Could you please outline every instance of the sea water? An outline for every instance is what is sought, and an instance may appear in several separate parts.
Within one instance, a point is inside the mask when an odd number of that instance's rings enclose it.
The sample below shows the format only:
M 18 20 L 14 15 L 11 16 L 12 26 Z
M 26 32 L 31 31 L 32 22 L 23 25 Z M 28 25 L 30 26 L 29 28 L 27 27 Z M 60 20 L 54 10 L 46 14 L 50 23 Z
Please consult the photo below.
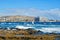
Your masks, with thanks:
M 15 27 L 20 28 L 32 28 L 36 30 L 39 30 L 45 32 L 53 32 L 60 33 L 60 22 L 0 22 L 0 28 L 4 28 L 2 29 L 9 28 L 17 28 Z

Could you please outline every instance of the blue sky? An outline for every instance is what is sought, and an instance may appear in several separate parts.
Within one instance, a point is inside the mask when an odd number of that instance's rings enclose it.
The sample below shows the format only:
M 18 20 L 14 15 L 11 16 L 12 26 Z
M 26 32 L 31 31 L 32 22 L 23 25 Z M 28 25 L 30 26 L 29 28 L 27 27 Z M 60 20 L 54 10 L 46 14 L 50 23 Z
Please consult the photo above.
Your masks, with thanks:
M 0 0 L 0 9 L 9 8 L 31 8 L 44 9 L 49 9 L 56 8 L 60 8 L 60 0 Z
M 0 16 L 14 15 L 21 15 L 34 16 L 40 16 L 47 17 L 53 19 L 59 19 L 60 17 L 60 0 L 0 0 Z

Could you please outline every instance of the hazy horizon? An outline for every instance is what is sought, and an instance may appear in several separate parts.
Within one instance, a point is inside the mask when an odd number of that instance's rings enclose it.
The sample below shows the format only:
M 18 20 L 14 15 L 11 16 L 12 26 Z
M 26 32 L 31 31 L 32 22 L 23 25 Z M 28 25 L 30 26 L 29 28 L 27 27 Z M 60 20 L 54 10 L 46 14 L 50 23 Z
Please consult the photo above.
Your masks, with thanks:
M 0 16 L 7 16 L 16 15 L 20 15 L 31 16 L 35 16 L 36 17 L 37 16 L 42 17 L 46 17 L 52 19 L 60 20 L 59 17 L 60 19 L 60 0 L 0 0 Z

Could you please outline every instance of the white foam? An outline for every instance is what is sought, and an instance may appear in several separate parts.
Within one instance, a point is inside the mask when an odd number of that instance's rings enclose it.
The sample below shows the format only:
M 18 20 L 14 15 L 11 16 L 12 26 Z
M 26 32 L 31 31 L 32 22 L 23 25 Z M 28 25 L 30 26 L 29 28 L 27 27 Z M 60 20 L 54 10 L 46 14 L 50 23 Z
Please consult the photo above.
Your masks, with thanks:
M 7 24 L 11 24 L 13 23 L 9 23 Z
M 44 32 L 52 33 L 52 32 L 56 33 L 60 33 L 60 28 L 43 28 L 39 29 L 36 29 Z
M 7 26 L 7 30 L 10 30 L 9 26 L 8 28 Z
M 20 29 L 24 29 L 33 28 L 35 27 L 27 27 L 19 25 L 17 26 L 16 27 L 16 28 Z

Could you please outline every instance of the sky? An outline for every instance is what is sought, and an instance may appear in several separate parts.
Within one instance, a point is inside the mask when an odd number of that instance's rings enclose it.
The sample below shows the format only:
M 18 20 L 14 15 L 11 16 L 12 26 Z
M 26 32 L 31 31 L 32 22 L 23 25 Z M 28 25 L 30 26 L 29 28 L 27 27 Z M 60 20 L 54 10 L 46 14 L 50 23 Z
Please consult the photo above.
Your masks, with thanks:
M 31 16 L 35 16 L 46 17 L 51 19 L 55 19 L 58 20 L 56 19 L 60 20 L 60 0 L 0 0 L 0 16 L 4 16 L 15 15 L 22 15 Z

